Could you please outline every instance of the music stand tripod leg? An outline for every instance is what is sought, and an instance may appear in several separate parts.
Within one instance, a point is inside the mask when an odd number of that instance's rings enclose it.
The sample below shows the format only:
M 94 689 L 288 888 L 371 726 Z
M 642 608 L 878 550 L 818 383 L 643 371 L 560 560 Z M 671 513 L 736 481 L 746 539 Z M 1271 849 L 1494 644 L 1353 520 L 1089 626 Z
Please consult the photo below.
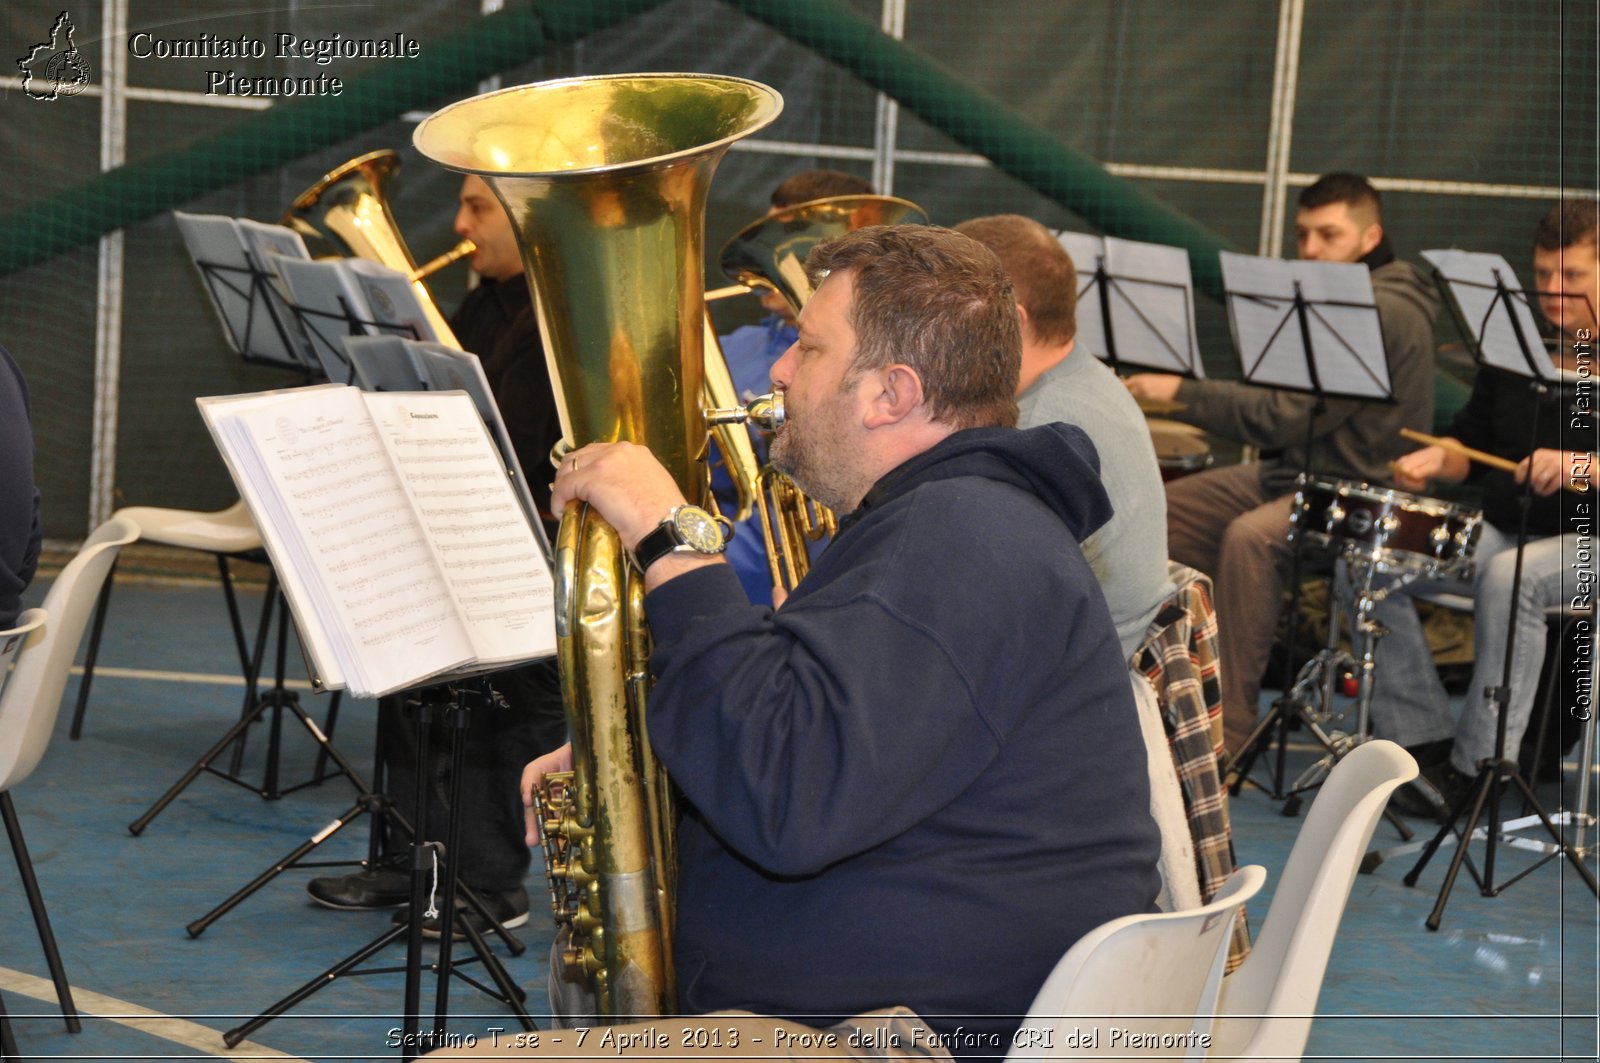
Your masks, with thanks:
M 398 828 L 408 836 L 412 836 L 411 828 L 385 795 L 369 786 L 354 767 L 323 733 L 296 700 L 288 705 L 290 709 L 317 742 L 324 755 L 332 759 L 341 773 L 350 780 L 358 795 L 356 802 L 330 824 L 279 860 L 220 904 L 185 927 L 191 937 L 197 937 L 214 922 L 286 870 L 299 865 L 299 861 L 365 811 L 392 817 Z M 374 841 L 369 847 L 369 853 L 375 850 Z
M 14 1038 L 11 1022 L 4 1007 L 3 998 L 0 998 L 0 1063 L 22 1063 L 22 1058 L 17 1044 Z
M 266 707 L 265 703 L 255 698 L 255 685 L 256 673 L 254 669 L 246 678 L 245 707 L 239 719 L 149 808 L 129 826 L 130 833 L 137 836 L 191 783 L 202 773 L 210 770 L 211 763 L 236 741 L 241 739 Z M 270 621 L 270 610 L 264 610 L 262 630 L 258 632 L 257 661 L 263 648 L 266 627 Z
M 265 643 L 276 601 L 276 574 L 269 574 L 268 586 L 253 656 L 245 676 L 246 693 L 240 717 L 219 740 L 188 769 L 157 801 L 129 826 L 130 833 L 137 836 L 191 783 L 202 773 L 211 770 L 210 765 L 230 745 L 241 740 L 266 706 L 255 696 L 260 664 L 264 657 Z M 238 782 L 232 776 L 223 775 L 233 781 Z
M 471 681 L 471 688 L 458 687 L 456 700 L 449 717 L 452 740 L 452 762 L 449 801 L 450 813 L 446 838 L 446 855 L 461 851 L 461 817 L 455 812 L 461 805 L 463 780 L 466 770 L 466 734 L 473 705 L 480 711 L 510 711 L 483 677 Z M 435 1030 L 442 1037 L 446 1029 L 455 920 L 461 917 L 463 933 L 480 957 L 489 951 L 479 931 L 457 910 L 455 902 L 458 889 L 464 894 L 470 894 L 455 872 L 444 875 L 444 907 L 440 919 L 439 976 L 436 989 Z M 485 966 L 519 1019 L 525 1022 L 525 1029 L 535 1029 L 521 1004 L 526 994 L 510 980 L 502 965 L 497 962 Z M 514 954 L 520 954 L 524 947 L 488 912 L 480 898 L 468 896 L 469 903 L 490 922 L 503 939 L 515 944 Z
M 426 1034 L 421 1029 L 420 997 L 422 925 L 417 916 L 429 891 L 423 888 L 438 868 L 442 882 L 454 874 L 452 863 L 441 860 L 436 863 L 437 844 L 415 841 L 426 829 L 426 786 L 417 786 L 413 816 L 416 827 L 412 848 L 412 903 L 406 923 L 396 925 L 349 956 L 320 973 L 258 1015 L 224 1034 L 224 1043 L 231 1047 L 343 975 L 367 973 L 357 969 L 360 965 L 403 936 L 407 941 L 403 1011 L 409 1033 L 419 1036 L 404 1039 L 402 1059 L 415 1059 L 415 1041 Z M 467 936 L 484 967 L 490 971 L 497 986 L 514 990 L 503 999 L 526 1031 L 538 1028 L 521 1003 L 525 995 L 512 981 L 482 936 L 468 932 Z M 418 738 L 415 771 L 420 780 L 428 777 L 432 753 L 430 736 L 433 713 L 432 703 L 424 696 L 417 717 Z M 450 805 L 449 820 L 459 819 L 459 800 Z M 447 822 L 447 837 L 460 828 Z M 470 904 L 475 899 L 471 893 L 462 892 Z M 448 935 L 450 928 L 444 927 L 441 934 Z M 442 943 L 448 943 L 448 936 L 441 936 Z

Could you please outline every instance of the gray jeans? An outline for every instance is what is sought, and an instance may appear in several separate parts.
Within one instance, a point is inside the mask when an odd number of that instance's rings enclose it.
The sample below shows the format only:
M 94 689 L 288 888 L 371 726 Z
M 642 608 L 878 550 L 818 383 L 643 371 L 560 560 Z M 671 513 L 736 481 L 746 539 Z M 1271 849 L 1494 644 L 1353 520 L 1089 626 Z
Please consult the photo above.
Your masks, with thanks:
M 1472 581 L 1433 581 L 1416 583 L 1388 596 L 1374 611 L 1374 618 L 1391 631 L 1377 646 L 1372 718 L 1375 734 L 1408 746 L 1455 736 L 1451 763 L 1459 772 L 1475 773 L 1479 761 L 1494 756 L 1497 710 L 1484 689 L 1502 684 L 1506 639 L 1511 622 L 1516 537 L 1485 523 L 1475 555 L 1476 573 Z M 1570 603 L 1579 591 L 1593 588 L 1595 575 L 1592 542 L 1580 556 L 1578 535 L 1564 535 L 1531 540 L 1526 546 L 1520 587 L 1507 714 L 1506 753 L 1514 759 L 1537 697 L 1546 644 L 1545 608 Z M 1412 598 L 1434 590 L 1474 596 L 1474 670 L 1459 722 L 1454 721 Z

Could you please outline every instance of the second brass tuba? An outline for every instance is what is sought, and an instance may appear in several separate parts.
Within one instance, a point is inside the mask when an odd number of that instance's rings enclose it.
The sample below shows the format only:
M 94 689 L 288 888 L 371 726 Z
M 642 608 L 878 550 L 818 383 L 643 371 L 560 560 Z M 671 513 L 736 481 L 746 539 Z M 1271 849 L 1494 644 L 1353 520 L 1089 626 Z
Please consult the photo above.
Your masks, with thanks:
M 626 440 L 649 447 L 692 502 L 707 498 L 706 425 L 701 406 L 704 353 L 702 249 L 705 203 L 712 174 L 730 144 L 770 123 L 781 110 L 781 97 L 767 86 L 736 78 L 689 74 L 642 74 L 568 79 L 499 90 L 446 107 L 420 123 L 413 138 L 419 152 L 447 167 L 483 177 L 504 205 L 517 236 L 536 307 L 567 443 Z M 644 731 L 648 638 L 642 611 L 642 586 L 611 527 L 582 505 L 563 513 L 556 551 L 558 652 L 575 758 L 569 805 L 554 833 L 564 840 L 551 868 L 571 946 L 564 958 L 565 976 L 592 986 L 600 1018 L 671 1014 L 676 1006 L 670 953 L 673 862 L 667 782 L 654 763 Z

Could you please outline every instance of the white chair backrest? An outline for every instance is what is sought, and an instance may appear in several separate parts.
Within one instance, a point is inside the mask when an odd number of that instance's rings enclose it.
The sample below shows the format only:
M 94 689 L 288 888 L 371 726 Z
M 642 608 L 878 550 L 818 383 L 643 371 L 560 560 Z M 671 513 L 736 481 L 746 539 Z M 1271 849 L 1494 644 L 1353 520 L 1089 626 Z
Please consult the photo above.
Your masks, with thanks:
M 1224 980 L 1212 1059 L 1301 1059 L 1334 940 L 1357 871 L 1378 821 L 1394 789 L 1418 775 L 1417 763 L 1403 748 L 1388 740 L 1367 741 L 1339 761 L 1322 785 L 1299 832 L 1252 952 L 1242 967 Z
M 1202 902 L 1193 837 L 1171 747 L 1162 721 L 1160 705 L 1154 688 L 1148 678 L 1137 670 L 1129 669 L 1142 736 L 1145 742 L 1150 789 L 1150 810 L 1159 830 L 1161 841 L 1159 864 L 1162 888 L 1157 900 L 1158 908 L 1165 913 L 1197 908 Z
M 26 610 L 19 617 L 16 626 L 5 630 L 0 630 L 0 693 L 3 691 L 10 674 L 12 663 L 20 653 L 22 648 L 29 640 L 30 635 L 44 624 L 45 614 L 42 609 L 35 608 Z
M 48 744 L 70 667 L 95 601 L 120 549 L 140 536 L 136 522 L 116 516 L 95 530 L 53 582 L 40 608 L 23 615 L 44 621 L 30 633 L 16 660 L 15 667 L 0 696 L 0 793 L 9 790 L 32 773 Z
M 1257 893 L 1267 877 L 1263 867 L 1253 865 L 1237 869 L 1208 905 L 1187 911 L 1126 916 L 1101 925 L 1074 944 L 1058 963 L 1035 998 L 1013 1042 L 1006 1060 L 1150 1057 L 1203 1059 L 1206 1055 L 1206 1037 L 1221 984 L 1233 922 L 1243 904 Z

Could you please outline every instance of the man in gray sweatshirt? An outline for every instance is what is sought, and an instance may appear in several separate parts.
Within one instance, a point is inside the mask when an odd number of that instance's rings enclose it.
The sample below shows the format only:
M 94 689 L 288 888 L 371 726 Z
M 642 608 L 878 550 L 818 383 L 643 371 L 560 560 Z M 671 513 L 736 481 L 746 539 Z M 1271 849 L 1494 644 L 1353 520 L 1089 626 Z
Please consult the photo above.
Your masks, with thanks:
M 1299 197 L 1295 229 L 1300 259 L 1366 264 L 1370 269 L 1396 403 L 1328 399 L 1320 408 L 1312 395 L 1225 381 L 1195 380 L 1160 374 L 1137 374 L 1126 382 L 1136 397 L 1181 404 L 1174 417 L 1264 451 L 1261 463 L 1216 469 L 1175 480 L 1168 485 L 1168 556 L 1213 576 L 1220 641 L 1226 748 L 1235 754 L 1255 726 L 1261 680 L 1273 638 L 1289 560 L 1287 533 L 1296 475 L 1308 466 L 1316 478 L 1382 483 L 1389 479 L 1388 463 L 1412 447 L 1398 435 L 1402 426 L 1425 432 L 1432 430 L 1434 394 L 1433 321 L 1441 303 L 1433 287 L 1416 267 L 1396 259 L 1383 233 L 1380 196 L 1367 180 L 1355 174 L 1331 172 L 1304 190 Z

